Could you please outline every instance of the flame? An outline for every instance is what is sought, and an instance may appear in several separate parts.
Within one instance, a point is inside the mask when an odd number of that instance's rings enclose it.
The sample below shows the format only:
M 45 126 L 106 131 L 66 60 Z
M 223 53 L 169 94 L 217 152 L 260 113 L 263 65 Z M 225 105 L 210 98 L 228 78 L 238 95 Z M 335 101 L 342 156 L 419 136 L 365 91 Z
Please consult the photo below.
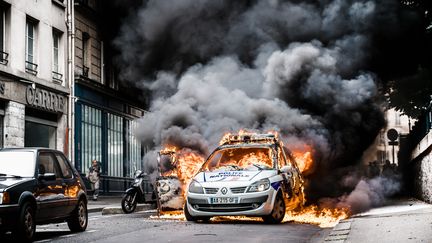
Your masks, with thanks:
M 313 167 L 312 149 L 310 146 L 306 145 L 305 145 L 301 148 L 292 152 L 292 153 L 296 161 L 297 165 L 299 169 L 302 174 L 307 174 Z
M 293 210 L 295 211 L 287 211 L 285 216 L 283 222 L 287 222 L 292 221 L 300 223 L 304 223 L 313 224 L 317 225 L 322 228 L 334 227 L 340 220 L 348 218 L 350 216 L 350 212 L 349 208 L 326 208 L 320 207 L 316 205 L 311 205 L 303 208 L 299 211 Z
M 201 166 L 204 161 L 204 157 L 195 151 L 187 148 L 180 149 L 176 147 L 171 145 L 166 145 L 160 152 L 161 155 L 171 155 L 172 164 L 174 167 L 174 169 L 166 171 L 161 172 L 161 176 L 176 176 L 181 181 L 183 185 L 183 190 L 188 185 L 193 176 L 197 173 Z
M 152 215 L 151 214 L 150 219 L 162 219 L 179 220 L 184 221 L 186 220 L 184 215 L 183 212 L 184 211 L 170 211 L 168 212 L 162 211 L 161 210 L 159 215 Z

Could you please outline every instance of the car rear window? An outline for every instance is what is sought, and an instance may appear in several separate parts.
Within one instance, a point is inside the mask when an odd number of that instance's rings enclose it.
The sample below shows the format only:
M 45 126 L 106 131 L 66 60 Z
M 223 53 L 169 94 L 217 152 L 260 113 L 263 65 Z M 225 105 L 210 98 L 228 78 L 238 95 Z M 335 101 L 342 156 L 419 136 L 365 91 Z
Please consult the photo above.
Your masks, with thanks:
M 0 174 L 10 176 L 33 177 L 35 172 L 35 153 L 31 151 L 2 151 L 0 154 Z

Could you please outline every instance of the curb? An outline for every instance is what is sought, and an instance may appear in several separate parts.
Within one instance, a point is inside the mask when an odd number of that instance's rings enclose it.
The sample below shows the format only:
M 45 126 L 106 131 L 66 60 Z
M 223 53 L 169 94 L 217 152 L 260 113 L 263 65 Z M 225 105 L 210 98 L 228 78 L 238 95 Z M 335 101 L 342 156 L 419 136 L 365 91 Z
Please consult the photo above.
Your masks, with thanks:
M 105 207 L 100 211 L 102 211 L 102 215 L 122 214 L 124 214 L 124 213 L 121 207 Z M 152 209 L 154 209 L 151 204 L 139 204 L 141 205 L 137 205 L 135 210 L 134 212 L 144 211 Z
M 352 219 L 344 219 L 346 220 L 341 220 L 332 230 L 324 240 L 324 242 L 331 242 L 342 243 L 346 241 L 349 235 L 351 228 Z

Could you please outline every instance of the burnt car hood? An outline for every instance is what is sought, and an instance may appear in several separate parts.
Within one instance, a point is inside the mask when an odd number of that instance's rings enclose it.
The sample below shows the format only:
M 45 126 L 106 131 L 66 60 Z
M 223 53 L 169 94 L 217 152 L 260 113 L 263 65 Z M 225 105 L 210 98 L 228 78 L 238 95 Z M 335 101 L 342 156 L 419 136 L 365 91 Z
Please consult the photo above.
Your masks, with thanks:
M 205 172 L 201 172 L 194 178 L 199 182 L 214 182 L 221 181 L 219 182 L 232 181 L 254 181 L 258 179 L 265 178 L 273 175 L 277 173 L 276 172 L 271 170 L 269 171 L 260 170 L 258 171 L 227 171 Z
M 32 180 L 32 178 L 23 178 L 5 177 L 0 177 L 0 192 L 3 192 L 6 188 L 19 184 L 24 183 L 24 182 Z

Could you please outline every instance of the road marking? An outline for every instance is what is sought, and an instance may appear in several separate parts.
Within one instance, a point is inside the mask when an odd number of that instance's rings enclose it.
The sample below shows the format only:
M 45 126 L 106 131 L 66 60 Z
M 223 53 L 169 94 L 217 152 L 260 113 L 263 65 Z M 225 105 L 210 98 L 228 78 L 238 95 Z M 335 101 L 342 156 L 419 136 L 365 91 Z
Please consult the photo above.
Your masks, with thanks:
M 60 228 L 43 228 L 41 229 L 37 229 L 36 232 L 39 232 L 52 231 L 58 232 L 69 231 L 68 229 Z
M 45 239 L 44 240 L 36 241 L 33 242 L 48 242 L 53 240 L 51 239 Z
M 91 233 L 96 232 L 98 230 L 88 230 L 84 232 Z
M 59 237 L 61 238 L 67 238 L 72 237 L 78 235 L 76 234 L 68 234 L 70 235 L 65 235 Z

